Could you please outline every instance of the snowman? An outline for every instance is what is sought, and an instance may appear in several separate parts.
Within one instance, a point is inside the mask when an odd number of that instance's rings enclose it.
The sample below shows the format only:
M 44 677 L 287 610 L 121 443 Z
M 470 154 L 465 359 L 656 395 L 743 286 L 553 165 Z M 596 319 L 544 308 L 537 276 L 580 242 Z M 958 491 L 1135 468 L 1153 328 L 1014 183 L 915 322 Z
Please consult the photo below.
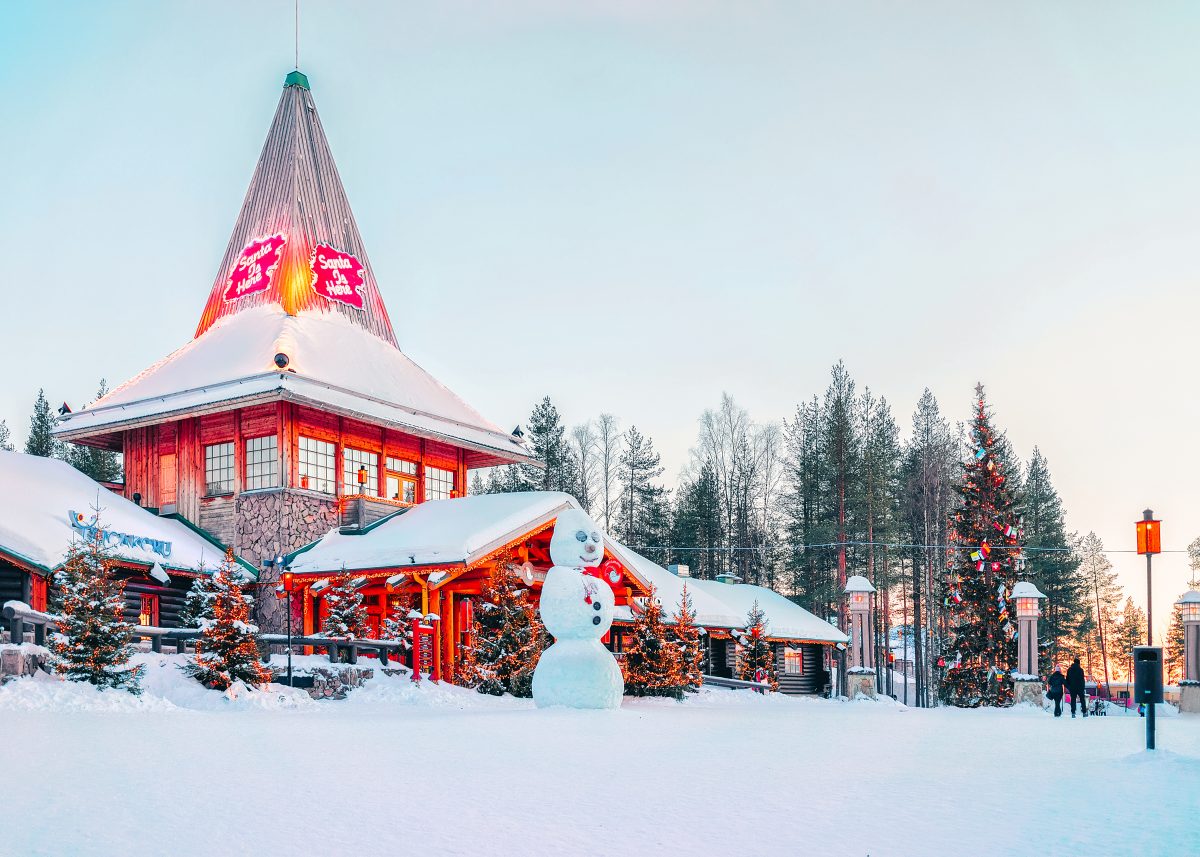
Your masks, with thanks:
M 613 621 L 614 595 L 608 584 L 583 570 L 597 568 L 603 559 L 603 539 L 596 525 L 583 511 L 571 509 L 561 513 L 556 520 L 549 550 L 553 566 L 547 573 L 540 598 L 540 616 L 555 641 L 540 657 L 533 676 L 533 696 L 538 707 L 559 706 L 594 709 L 619 708 L 624 687 L 622 674 L 614 658 L 601 642 Z

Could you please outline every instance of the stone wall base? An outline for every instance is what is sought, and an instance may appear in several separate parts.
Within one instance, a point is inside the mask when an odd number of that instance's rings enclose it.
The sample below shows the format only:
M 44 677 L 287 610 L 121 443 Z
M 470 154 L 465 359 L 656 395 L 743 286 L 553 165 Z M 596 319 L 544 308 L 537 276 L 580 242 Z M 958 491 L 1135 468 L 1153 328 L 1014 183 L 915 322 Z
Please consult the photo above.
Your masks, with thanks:
M 351 666 L 337 667 L 332 665 L 328 667 L 315 667 L 302 670 L 293 670 L 293 676 L 311 677 L 313 682 L 311 687 L 303 688 L 313 699 L 320 700 L 327 699 L 344 700 L 351 690 L 360 687 L 374 675 L 374 669 Z M 273 680 L 280 683 L 286 683 L 286 668 L 275 667 Z
M 1182 684 L 1180 687 L 1180 696 L 1179 711 L 1182 713 L 1195 713 L 1200 714 L 1200 684 Z
M 861 695 L 873 700 L 877 698 L 876 687 L 876 677 L 874 671 L 866 672 L 856 672 L 850 671 L 847 676 L 847 695 L 849 699 L 854 699 Z
M 1039 707 L 1043 706 L 1043 683 L 1039 680 L 1014 680 L 1014 704 L 1028 703 Z
M 4 644 L 0 646 L 0 685 L 14 678 L 25 676 L 31 676 L 39 670 L 45 668 L 50 654 L 48 650 L 42 647 L 26 643 L 21 645 Z

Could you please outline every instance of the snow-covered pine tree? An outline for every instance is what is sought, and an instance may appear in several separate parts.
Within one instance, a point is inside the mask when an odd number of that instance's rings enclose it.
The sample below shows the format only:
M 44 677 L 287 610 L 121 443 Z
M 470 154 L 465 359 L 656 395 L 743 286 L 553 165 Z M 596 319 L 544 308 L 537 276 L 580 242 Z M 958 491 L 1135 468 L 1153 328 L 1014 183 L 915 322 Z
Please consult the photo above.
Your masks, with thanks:
M 678 650 L 681 674 L 685 684 L 684 689 L 690 692 L 697 692 L 703 683 L 703 674 L 702 667 L 704 654 L 701 642 L 701 628 L 695 624 L 696 614 L 686 582 L 682 589 L 679 607 L 675 615 L 675 624 L 669 628 L 669 633 Z
M 14 447 L 11 441 L 11 433 L 9 428 L 4 420 L 0 420 L 0 450 L 7 451 L 12 451 Z
M 532 410 L 525 426 L 529 448 L 542 465 L 520 465 L 521 481 L 529 486 L 526 490 L 563 491 L 574 495 L 579 493 L 579 463 L 566 436 L 566 428 L 557 409 L 547 395 Z
M 532 677 L 538 658 L 549 643 L 548 636 L 526 589 L 510 571 L 499 567 L 484 583 L 481 598 L 476 602 L 470 647 L 463 650 L 463 660 L 455 679 L 466 686 L 477 688 L 480 693 L 499 696 L 508 693 L 516 697 L 532 697 Z
M 665 696 L 681 700 L 687 681 L 683 672 L 679 649 L 663 622 L 662 606 L 658 599 L 656 590 L 652 587 L 640 614 L 635 617 L 629 642 L 625 649 L 624 668 L 626 694 L 634 696 Z
M 739 641 L 740 649 L 738 662 L 740 679 L 746 681 L 759 681 L 761 676 L 765 674 L 766 682 L 772 691 L 778 690 L 778 683 L 774 650 L 767 636 L 768 623 L 765 614 L 756 599 L 747 614 L 747 619 Z
M 399 642 L 401 646 L 398 655 L 403 662 L 411 665 L 411 657 L 413 642 L 413 620 L 419 618 L 421 614 L 413 609 L 413 602 L 411 597 L 400 597 L 391 614 L 385 618 L 382 629 L 382 639 Z
M 261 662 L 257 641 L 258 628 L 249 621 L 252 597 L 243 593 L 241 586 L 243 572 L 234 558 L 232 550 L 228 550 L 221 564 L 212 575 L 212 585 L 215 594 L 212 604 L 212 618 L 201 618 L 198 623 L 202 633 L 196 644 L 195 656 L 182 668 L 209 688 L 225 690 L 238 680 L 254 688 L 269 683 L 271 670 Z
M 61 443 L 51 434 L 58 421 L 51 409 L 42 389 L 39 389 L 33 412 L 30 419 L 30 428 L 24 451 L 28 454 L 44 457 L 61 457 Z
M 72 681 L 87 682 L 102 688 L 122 688 L 139 695 L 142 667 L 128 665 L 134 651 L 133 640 L 134 626 L 124 619 L 124 584 L 112 575 L 114 560 L 101 535 L 101 523 L 97 512 L 95 537 L 72 541 L 64 564 L 55 574 L 50 608 L 59 616 L 58 633 L 51 636 L 49 644 L 54 669 Z
M 669 524 L 665 489 L 653 482 L 663 474 L 660 455 L 654 451 L 652 440 L 639 432 L 636 426 L 631 426 L 624 436 L 620 463 L 619 478 L 622 494 L 619 505 L 620 511 L 617 517 L 617 530 L 621 541 L 656 561 L 663 559 L 660 548 L 669 536 Z
M 1164 680 L 1166 684 L 1177 684 L 1182 679 L 1185 662 L 1185 650 L 1186 644 L 1185 631 L 1182 619 L 1182 607 L 1177 603 L 1172 606 L 1172 615 L 1169 621 L 1164 658 Z
M 1022 547 L 1022 537 L 1002 453 L 1008 447 L 993 427 L 982 384 L 976 386 L 976 408 L 970 431 L 972 453 L 962 467 L 959 505 L 950 518 L 952 550 L 943 584 L 949 620 L 949 634 L 944 653 L 950 663 L 941 686 L 947 702 L 960 707 L 1011 704 L 1013 689 L 1011 674 L 1017 664 L 1016 625 L 1009 613 Z
M 203 566 L 198 569 L 198 573 L 186 596 L 180 611 L 178 620 L 181 627 L 200 628 L 203 620 L 210 620 L 214 618 L 214 604 L 216 597 L 217 589 L 212 577 Z
M 367 636 L 367 613 L 361 592 L 350 575 L 343 573 L 335 578 L 325 598 L 328 611 L 321 629 L 327 638 L 348 639 L 363 638 Z

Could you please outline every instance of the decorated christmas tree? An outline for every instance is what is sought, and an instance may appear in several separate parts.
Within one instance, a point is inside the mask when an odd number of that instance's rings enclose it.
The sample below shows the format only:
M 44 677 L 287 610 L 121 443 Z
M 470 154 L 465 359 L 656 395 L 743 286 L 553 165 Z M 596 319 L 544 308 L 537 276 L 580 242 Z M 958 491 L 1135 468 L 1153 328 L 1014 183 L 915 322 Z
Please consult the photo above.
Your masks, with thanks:
M 626 694 L 634 696 L 665 696 L 681 699 L 687 680 L 683 671 L 679 648 L 663 623 L 662 607 L 656 596 L 656 590 L 652 587 L 641 612 L 635 619 L 632 629 L 631 641 L 625 649 L 624 670 Z
M 773 691 L 778 689 L 778 684 L 774 651 L 767 637 L 768 620 L 756 599 L 748 612 L 746 624 L 738 641 L 741 648 L 739 656 L 739 678 L 746 681 L 766 682 Z
M 327 638 L 348 639 L 363 638 L 367 636 L 367 612 L 363 602 L 362 594 L 353 578 L 344 573 L 336 577 L 325 599 L 328 611 L 321 629 Z
M 681 671 L 685 684 L 685 691 L 696 692 L 703 683 L 703 662 L 704 652 L 701 643 L 702 629 L 695 624 L 696 614 L 687 585 L 683 585 L 679 608 L 675 616 L 675 623 L 669 630 L 670 637 L 677 647 Z
M 179 613 L 179 626 L 184 627 L 197 628 L 201 626 L 202 620 L 214 619 L 214 610 L 213 606 L 217 595 L 217 588 L 213 582 L 212 576 L 201 567 L 188 592 Z
M 123 688 L 135 694 L 139 693 L 142 667 L 128 665 L 134 650 L 133 641 L 134 625 L 124 619 L 124 584 L 112 576 L 114 559 L 105 544 L 98 513 L 95 536 L 71 543 L 64 564 L 54 575 L 52 610 L 59 615 L 58 632 L 50 638 L 51 665 L 69 680 L 90 683 L 101 688 Z
M 382 635 L 383 639 L 400 643 L 399 657 L 406 663 L 411 664 L 411 657 L 413 641 L 413 620 L 421 618 L 421 614 L 413 608 L 412 597 L 397 597 L 390 615 L 385 618 L 382 628 Z
M 1010 613 L 1012 589 L 1023 567 L 1022 532 L 1014 508 L 1015 501 L 1007 472 L 1008 447 L 1005 439 L 994 430 L 982 385 L 976 386 L 976 408 L 970 431 L 970 454 L 964 465 L 959 490 L 960 500 L 949 521 L 950 551 L 943 588 L 948 617 L 948 632 L 944 653 L 948 667 L 942 685 L 941 694 L 948 703 L 962 707 L 1012 704 L 1013 687 L 1011 675 L 1017 664 L 1016 621 Z
M 549 643 L 548 636 L 526 589 L 510 571 L 500 568 L 484 583 L 480 600 L 476 603 L 470 646 L 463 649 L 461 667 L 456 673 L 456 679 L 466 686 L 474 687 L 481 693 L 499 696 L 507 692 L 516 697 L 532 697 L 532 677 L 539 656 Z
M 243 573 L 233 556 L 232 550 L 228 550 L 222 563 L 212 575 L 211 584 L 214 594 L 211 606 L 213 617 L 197 619 L 202 634 L 197 641 L 195 654 L 191 662 L 184 667 L 185 671 L 210 688 L 225 690 L 237 680 L 253 687 L 269 683 L 271 676 L 270 669 L 260 662 L 256 636 L 259 629 L 248 620 L 253 597 L 243 593 L 241 586 Z

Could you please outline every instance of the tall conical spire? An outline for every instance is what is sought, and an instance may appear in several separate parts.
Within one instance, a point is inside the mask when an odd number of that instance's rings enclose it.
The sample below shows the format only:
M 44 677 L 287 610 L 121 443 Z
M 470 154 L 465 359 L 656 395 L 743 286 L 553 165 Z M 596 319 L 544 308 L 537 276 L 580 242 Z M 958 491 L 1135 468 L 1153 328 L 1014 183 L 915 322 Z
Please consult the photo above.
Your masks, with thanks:
M 306 75 L 296 70 L 286 76 L 283 92 L 242 207 L 195 335 L 199 337 L 221 318 L 251 307 L 275 303 L 291 316 L 305 310 L 338 312 L 395 347 L 395 336 L 314 105 Z

